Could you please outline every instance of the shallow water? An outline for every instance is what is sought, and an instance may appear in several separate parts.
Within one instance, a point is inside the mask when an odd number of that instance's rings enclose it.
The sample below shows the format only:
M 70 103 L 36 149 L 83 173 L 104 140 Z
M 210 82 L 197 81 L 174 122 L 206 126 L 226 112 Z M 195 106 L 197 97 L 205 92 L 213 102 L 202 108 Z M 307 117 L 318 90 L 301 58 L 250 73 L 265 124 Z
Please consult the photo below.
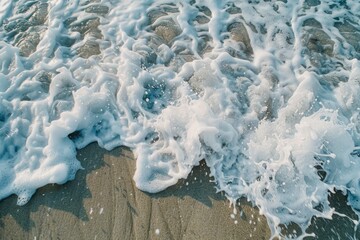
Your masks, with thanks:
M 360 4 L 356 1 L 212 1 L 104 1 L 36 1 L 14 0 L 0 2 L 0 199 L 13 194 L 18 194 L 18 205 L 26 204 L 36 189 L 49 183 L 63 183 L 74 178 L 81 165 L 76 159 L 76 150 L 96 140 L 103 148 L 110 149 L 122 145 L 132 148 L 137 158 L 134 180 L 138 188 L 150 192 L 158 192 L 186 177 L 200 160 L 205 159 L 220 191 L 224 191 L 233 203 L 242 196 L 253 202 L 266 217 L 274 235 L 280 234 L 282 225 L 295 223 L 301 227 L 303 236 L 313 216 L 329 218 L 338 213 L 329 206 L 328 193 L 339 190 L 348 195 L 348 203 L 356 212 L 360 207 L 360 122 L 360 33 L 359 20 Z

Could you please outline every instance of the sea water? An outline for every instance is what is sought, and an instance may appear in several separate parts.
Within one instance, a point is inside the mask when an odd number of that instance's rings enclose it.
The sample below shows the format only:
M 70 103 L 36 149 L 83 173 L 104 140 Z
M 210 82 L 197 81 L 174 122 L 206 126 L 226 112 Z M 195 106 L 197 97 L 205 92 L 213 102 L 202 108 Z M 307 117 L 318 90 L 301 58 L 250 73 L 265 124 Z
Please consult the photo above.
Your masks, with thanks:
M 218 191 L 223 191 L 232 203 L 244 196 L 259 208 L 261 214 L 265 215 L 274 236 L 279 235 L 282 225 L 295 223 L 301 227 L 303 235 L 313 216 L 329 218 L 337 212 L 329 205 L 328 196 L 330 192 L 341 191 L 348 196 L 348 203 L 356 212 L 360 207 L 360 19 L 360 3 L 356 0 L 339 1 L 327 0 L 267 0 L 232 1 L 200 0 L 169 1 L 165 0 L 48 0 L 2 0 L 0 4 L 0 199 L 16 193 L 19 205 L 24 205 L 38 188 L 50 183 L 62 184 L 74 178 L 81 166 L 76 157 L 76 151 L 94 141 L 107 150 L 123 145 L 131 147 L 137 159 L 134 179 L 138 188 L 148 192 L 158 192 L 187 177 L 195 165 L 204 158 L 215 179 Z

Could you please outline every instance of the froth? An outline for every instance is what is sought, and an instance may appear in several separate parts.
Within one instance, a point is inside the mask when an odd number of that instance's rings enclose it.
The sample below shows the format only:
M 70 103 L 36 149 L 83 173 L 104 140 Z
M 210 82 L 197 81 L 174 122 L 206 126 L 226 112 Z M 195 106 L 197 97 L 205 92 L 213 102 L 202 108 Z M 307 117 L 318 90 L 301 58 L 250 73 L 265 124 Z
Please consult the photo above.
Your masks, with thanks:
M 313 216 L 330 218 L 334 211 L 328 203 L 328 193 L 339 189 L 348 195 L 348 202 L 355 210 L 360 208 L 359 167 L 360 124 L 359 77 L 359 18 L 356 11 L 360 6 L 356 1 L 334 3 L 330 1 L 245 1 L 123 1 L 49 1 L 45 4 L 41 1 L 10 1 L 0 3 L 0 149 L 0 199 L 17 193 L 20 206 L 27 202 L 36 189 L 49 183 L 61 184 L 73 178 L 81 167 L 76 158 L 76 150 L 94 141 L 108 150 L 121 145 L 132 148 L 137 158 L 134 180 L 140 189 L 150 192 L 160 191 L 187 177 L 193 167 L 205 158 L 220 191 L 224 191 L 232 203 L 241 197 L 246 197 L 255 204 L 267 218 L 274 236 L 281 235 L 280 225 L 294 223 L 300 226 L 304 235 Z

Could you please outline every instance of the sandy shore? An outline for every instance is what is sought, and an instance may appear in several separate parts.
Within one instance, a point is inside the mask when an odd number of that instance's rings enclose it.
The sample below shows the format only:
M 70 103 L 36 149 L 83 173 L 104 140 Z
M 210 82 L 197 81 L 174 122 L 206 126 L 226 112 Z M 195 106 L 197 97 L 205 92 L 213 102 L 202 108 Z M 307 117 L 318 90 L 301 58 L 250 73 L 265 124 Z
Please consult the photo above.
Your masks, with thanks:
M 269 239 L 270 233 L 265 218 L 259 215 L 256 209 L 245 203 L 241 205 L 242 215 L 231 216 L 233 209 L 223 195 L 215 192 L 214 185 L 208 175 L 208 169 L 204 166 L 196 167 L 188 179 L 158 194 L 149 194 L 142 192 L 135 188 L 132 178 L 135 167 L 135 163 L 131 151 L 125 148 L 118 148 L 110 152 L 103 150 L 94 143 L 78 152 L 78 158 L 85 169 L 78 172 L 75 180 L 60 186 L 47 186 L 37 191 L 28 204 L 22 207 L 16 206 L 16 197 L 10 197 L 0 202 L 0 239 Z
M 265 218 L 258 213 L 257 209 L 243 201 L 238 210 L 243 214 L 232 215 L 233 209 L 221 193 L 216 193 L 214 184 L 211 180 L 207 167 L 203 165 L 196 167 L 188 179 L 180 182 L 176 185 L 158 194 L 149 194 L 138 190 L 134 185 L 132 178 L 135 168 L 135 161 L 131 151 L 125 148 L 118 148 L 110 152 L 103 150 L 94 143 L 78 152 L 78 158 L 85 169 L 77 173 L 76 179 L 61 186 L 53 185 L 40 188 L 27 205 L 20 207 L 16 205 L 16 197 L 12 196 L 0 202 L 0 239 L 153 239 L 269 239 L 270 231 Z M 349 218 L 356 219 L 356 216 L 346 204 L 346 197 L 341 194 L 337 194 L 331 198 L 332 206 L 348 217 L 334 216 L 334 220 L 315 219 L 309 230 L 316 233 L 316 237 L 307 239 L 360 239 L 360 232 Z M 289 232 L 297 229 L 292 227 Z

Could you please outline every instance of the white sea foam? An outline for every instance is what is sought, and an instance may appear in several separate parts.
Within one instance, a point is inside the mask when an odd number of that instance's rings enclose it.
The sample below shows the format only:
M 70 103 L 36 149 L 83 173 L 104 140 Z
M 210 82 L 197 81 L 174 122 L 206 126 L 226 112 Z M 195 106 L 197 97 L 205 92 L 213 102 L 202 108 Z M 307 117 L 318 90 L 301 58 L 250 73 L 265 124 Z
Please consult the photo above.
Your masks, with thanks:
M 254 203 L 266 217 L 274 235 L 280 234 L 280 224 L 297 223 L 304 232 L 313 216 L 330 218 L 334 211 L 329 205 L 328 194 L 338 189 L 348 195 L 348 204 L 355 210 L 360 209 L 360 122 L 360 45 L 359 20 L 360 4 L 356 1 L 213 1 L 207 0 L 185 1 L 111 0 L 89 1 L 36 1 L 14 0 L 0 2 L 0 199 L 16 193 L 19 197 L 18 204 L 25 204 L 36 189 L 49 183 L 63 183 L 74 178 L 81 166 L 76 157 L 76 150 L 96 141 L 103 147 L 110 150 L 122 144 L 132 148 L 137 158 L 134 180 L 140 189 L 150 192 L 158 192 L 187 177 L 193 167 L 205 158 L 220 191 L 224 191 L 232 202 L 244 196 Z

